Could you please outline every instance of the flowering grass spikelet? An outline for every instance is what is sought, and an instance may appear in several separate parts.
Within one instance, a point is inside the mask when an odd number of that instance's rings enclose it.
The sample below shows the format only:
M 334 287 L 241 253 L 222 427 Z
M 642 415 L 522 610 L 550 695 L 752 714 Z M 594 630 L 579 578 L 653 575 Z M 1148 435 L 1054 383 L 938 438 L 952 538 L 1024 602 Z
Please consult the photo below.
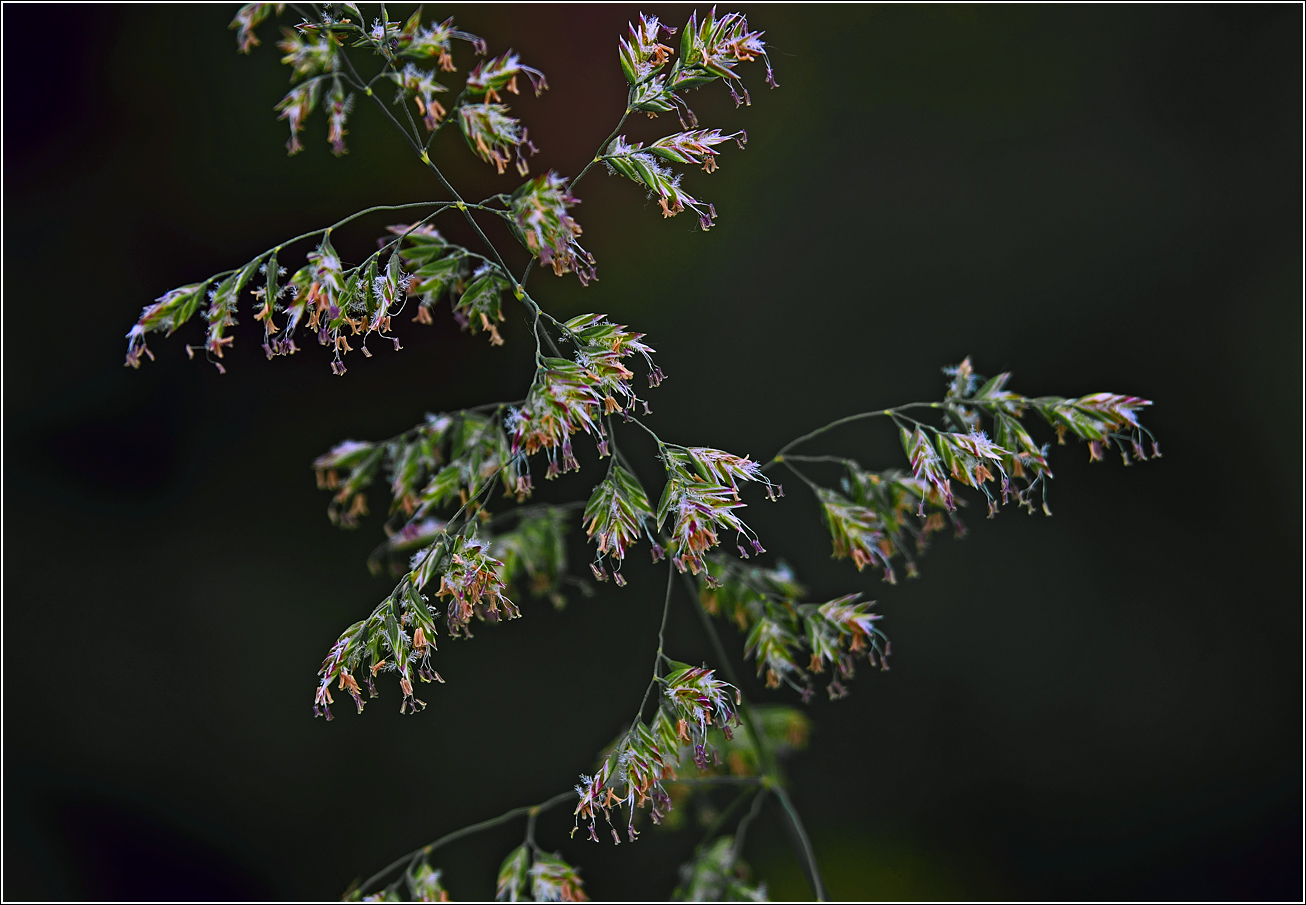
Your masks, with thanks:
M 677 734 L 682 741 L 693 746 L 694 761 L 699 770 L 707 768 L 707 730 L 711 725 L 721 729 L 727 739 L 733 738 L 732 727 L 741 724 L 734 708 L 739 703 L 739 692 L 731 685 L 715 678 L 714 671 L 705 667 L 683 667 L 667 675 L 664 682 L 664 693 L 677 719 Z
M 502 345 L 504 341 L 497 328 L 497 324 L 505 319 L 502 310 L 502 295 L 509 287 L 509 281 L 497 266 L 486 263 L 472 273 L 469 281 L 452 305 L 455 316 L 464 328 L 475 334 L 483 330 L 488 333 L 491 345 Z
M 672 47 L 660 43 L 661 38 L 674 36 L 676 30 L 661 23 L 658 17 L 641 14 L 637 23 L 629 24 L 629 36 L 619 39 L 619 58 L 623 72 L 631 86 L 637 86 L 665 66 L 672 56 Z
M 672 217 L 689 207 L 699 216 L 701 228 L 705 231 L 711 227 L 716 216 L 714 207 L 695 198 L 680 188 L 681 174 L 674 174 L 649 150 L 641 142 L 628 143 L 623 135 L 612 140 L 601 159 L 611 172 L 621 175 L 643 186 L 652 196 L 657 198 L 664 217 Z
M 699 23 L 697 11 L 693 11 L 682 33 L 679 56 L 668 81 L 672 89 L 679 90 L 706 84 L 718 78 L 725 80 L 737 105 L 751 103 L 746 89 L 741 98 L 736 89 L 740 78 L 734 70 L 739 63 L 762 57 L 766 65 L 766 82 L 776 88 L 761 31 L 750 31 L 745 15 L 731 12 L 717 19 L 714 7 Z
M 737 481 L 760 481 L 766 484 L 769 496 L 773 501 L 781 495 L 778 489 L 751 460 L 710 448 L 676 448 L 664 446 L 661 451 L 667 471 L 667 482 L 655 513 L 659 530 L 670 517 L 672 522 L 671 550 L 673 563 L 680 572 L 703 573 L 707 582 L 713 580 L 703 555 L 719 544 L 719 530 L 734 530 L 738 537 L 741 556 L 765 552 L 756 535 L 734 512 L 746 506 L 739 498 Z
M 433 324 L 430 310 L 445 296 L 457 299 L 467 287 L 471 274 L 466 250 L 448 243 L 435 228 L 428 225 L 409 225 L 399 224 L 387 227 L 390 233 L 403 237 L 399 249 L 401 260 L 412 273 L 407 292 L 418 298 L 418 309 L 414 320 L 421 323 Z
M 516 169 L 521 176 L 527 175 L 529 168 L 525 153 L 535 154 L 536 150 L 527 138 L 527 131 L 520 121 L 508 115 L 508 109 L 505 105 L 494 103 L 464 104 L 457 107 L 459 126 L 468 146 L 476 156 L 495 166 L 499 174 L 504 173 L 508 164 L 515 160 Z
M 677 133 L 659 139 L 648 146 L 649 152 L 672 162 L 683 164 L 700 164 L 706 173 L 711 173 L 717 169 L 716 157 L 720 154 L 714 146 L 733 139 L 741 150 L 745 147 L 747 137 L 743 131 L 724 135 L 717 129 L 708 130 L 704 129 Z
M 755 657 L 759 677 L 765 673 L 767 688 L 778 688 L 783 681 L 792 684 L 791 675 L 801 674 L 801 669 L 792 652 L 801 642 L 782 621 L 763 616 L 755 621 L 745 640 L 745 657 Z
M 164 332 L 169 335 L 198 312 L 205 298 L 208 283 L 196 283 L 171 290 L 157 298 L 153 304 L 145 307 L 138 321 L 127 334 L 128 350 L 125 365 L 138 368 L 142 354 L 154 359 L 146 344 L 145 337 L 146 332 Z
M 412 900 L 426 903 L 445 902 L 451 901 L 449 894 L 442 884 L 442 871 L 434 868 L 428 863 L 423 862 L 407 876 L 408 885 L 412 893 Z
M 414 555 L 409 579 L 416 590 L 420 591 L 439 574 L 439 586 L 435 593 L 438 598 L 450 597 L 446 614 L 446 630 L 452 638 L 461 635 L 471 637 L 468 625 L 473 617 L 490 622 L 517 618 L 521 615 L 516 605 L 504 595 L 503 564 L 487 553 L 488 542 L 459 535 L 449 539 L 447 548 L 442 538 L 430 547 Z
M 570 865 L 557 855 L 537 851 L 530 869 L 531 891 L 534 901 L 545 902 L 581 902 L 588 901 L 588 897 L 584 892 L 578 869 Z
M 567 190 L 567 180 L 551 170 L 519 187 L 511 196 L 510 207 L 518 236 L 531 254 L 539 258 L 542 265 L 551 266 L 557 276 L 574 271 L 583 286 L 596 278 L 594 257 L 576 242 L 583 230 L 570 215 L 567 210 L 579 202 Z
M 509 51 L 497 57 L 480 62 L 469 74 L 464 87 L 468 94 L 484 95 L 486 102 L 498 102 L 500 98 L 498 92 L 505 89 L 514 94 L 519 94 L 517 76 L 522 73 L 529 79 L 537 97 L 548 87 L 543 73 L 521 63 L 517 54 Z
M 279 16 L 284 7 L 284 3 L 247 3 L 240 8 L 228 27 L 237 30 L 237 52 L 247 54 L 255 47 L 261 43 L 253 30 L 275 11 Z
M 470 43 L 478 54 L 484 55 L 487 50 L 485 41 L 478 36 L 456 29 L 453 24 L 453 19 L 449 18 L 442 23 L 432 24 L 416 30 L 398 53 L 402 56 L 419 60 L 436 60 L 443 71 L 452 72 L 456 70 L 451 53 L 452 40 L 457 39 Z
M 587 536 L 597 539 L 596 564 L 601 570 L 604 559 L 609 555 L 615 560 L 614 573 L 619 573 L 622 561 L 629 549 L 646 529 L 644 523 L 653 513 L 643 489 L 633 475 L 613 462 L 606 477 L 594 490 L 585 508 L 584 515 Z
M 399 90 L 396 97 L 396 103 L 401 103 L 406 96 L 412 99 L 422 117 L 423 124 L 428 132 L 433 132 L 441 124 L 447 112 L 434 95 L 448 91 L 447 87 L 436 80 L 434 74 L 409 62 L 401 71 L 388 74 L 398 85 Z
M 518 902 L 525 901 L 528 888 L 531 857 L 530 849 L 524 844 L 512 850 L 502 863 L 496 883 L 496 902 Z
M 640 400 L 631 385 L 634 374 L 622 361 L 638 354 L 644 360 L 650 389 L 659 385 L 666 377 L 651 359 L 654 349 L 642 341 L 645 335 L 627 330 L 625 326 L 613 323 L 601 314 L 583 314 L 571 318 L 562 325 L 566 336 L 576 345 L 576 361 L 604 395 L 604 413 L 630 412 Z
M 564 359 L 544 358 L 541 362 L 542 373 L 538 375 L 522 407 L 510 413 L 508 420 L 512 454 L 529 456 L 544 450 L 550 459 L 547 479 L 580 467 L 571 446 L 571 436 L 581 430 L 592 435 L 603 435 L 599 420 L 603 406 L 603 399 L 594 379 L 582 366 Z
M 321 26 L 304 22 L 292 29 L 282 28 L 283 39 L 277 45 L 284 53 L 281 62 L 293 68 L 292 82 L 322 73 L 334 72 L 339 68 L 338 42 L 329 29 L 325 29 Z
M 328 112 L 329 122 L 328 140 L 332 147 L 332 153 L 337 157 L 347 153 L 344 137 L 347 133 L 345 126 L 347 118 L 353 107 L 353 94 L 346 96 L 339 80 L 335 80 L 329 103 L 329 108 Z

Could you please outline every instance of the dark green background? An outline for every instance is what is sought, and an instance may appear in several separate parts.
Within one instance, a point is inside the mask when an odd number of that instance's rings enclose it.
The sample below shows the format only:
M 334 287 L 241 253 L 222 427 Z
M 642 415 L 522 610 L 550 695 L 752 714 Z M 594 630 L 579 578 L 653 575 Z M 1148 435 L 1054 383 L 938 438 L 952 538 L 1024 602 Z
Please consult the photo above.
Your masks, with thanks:
M 1090 467 L 1083 446 L 1054 448 L 1053 519 L 968 510 L 969 538 L 937 542 L 918 580 L 891 587 L 832 560 L 812 499 L 795 480 L 776 506 L 754 494 L 746 514 L 772 553 L 785 556 L 819 596 L 861 589 L 877 599 L 895 650 L 892 673 L 861 672 L 844 702 L 815 701 L 813 746 L 791 764 L 793 787 L 835 896 L 883 898 L 1300 898 L 1301 790 L 1301 7 L 1211 6 L 756 7 L 749 22 L 768 33 L 780 91 L 746 68 L 754 105 L 736 111 L 719 84 L 692 97 L 704 124 L 749 130 L 748 150 L 725 149 L 718 174 L 687 173 L 686 188 L 717 205 L 718 227 L 703 235 L 688 216 L 664 221 L 633 186 L 599 172 L 586 179 L 578 212 L 602 282 L 534 276 L 531 290 L 557 315 L 599 310 L 648 334 L 670 379 L 650 394 L 663 437 L 765 457 L 790 438 L 842 414 L 940 395 L 942 366 L 971 354 L 980 372 L 1014 371 L 1013 388 L 1031 395 L 1108 391 L 1145 396 L 1166 457 L 1124 470 L 1117 457 Z M 251 58 L 236 56 L 227 7 L 6 7 L 4 11 L 5 897 L 330 897 L 400 853 L 444 832 L 565 789 L 630 717 L 653 657 L 663 575 L 634 556 L 628 588 L 554 610 L 528 600 L 524 619 L 440 647 L 443 676 L 420 717 L 400 718 L 394 687 L 361 718 L 311 719 L 314 671 L 337 634 L 389 589 L 363 567 L 380 523 L 346 534 L 330 527 L 307 463 L 339 439 L 388 437 L 431 411 L 520 396 L 530 376 L 530 342 L 515 306 L 498 350 L 451 327 L 399 323 L 406 350 L 351 357 L 342 380 L 307 336 L 295 358 L 263 361 L 258 325 L 244 315 L 224 375 L 182 353 L 201 326 L 150 343 L 159 360 L 124 370 L 124 334 L 148 300 L 366 205 L 442 197 L 376 110 L 358 105 L 345 159 L 330 157 L 320 111 L 307 126 L 305 154 L 289 159 L 272 107 L 286 88 L 269 24 Z M 436 10 L 547 72 L 550 92 L 513 101 L 541 150 L 532 167 L 575 174 L 616 120 L 624 99 L 615 41 L 638 7 L 484 6 Z M 620 848 L 568 842 L 561 811 L 541 822 L 541 842 L 578 861 L 596 898 L 664 896 L 696 834 L 648 835 Z M 488 895 L 497 861 L 521 836 L 517 824 L 450 849 L 441 860 L 456 898 Z M 808 894 L 774 811 L 765 812 L 746 853 L 776 896 Z M 434 155 L 471 198 L 511 188 L 448 133 Z M 879 467 L 902 464 L 894 436 L 870 425 L 813 445 Z M 672 608 L 671 653 L 688 661 L 710 656 L 682 599 Z M 552 500 L 584 498 L 598 473 L 585 442 L 587 471 L 545 491 Z M 338 248 L 358 261 L 388 218 L 339 233 Z M 656 487 L 651 451 L 629 430 L 619 435 Z M 675 128 L 667 117 L 628 129 L 644 139 Z M 675 24 L 688 8 L 654 8 Z

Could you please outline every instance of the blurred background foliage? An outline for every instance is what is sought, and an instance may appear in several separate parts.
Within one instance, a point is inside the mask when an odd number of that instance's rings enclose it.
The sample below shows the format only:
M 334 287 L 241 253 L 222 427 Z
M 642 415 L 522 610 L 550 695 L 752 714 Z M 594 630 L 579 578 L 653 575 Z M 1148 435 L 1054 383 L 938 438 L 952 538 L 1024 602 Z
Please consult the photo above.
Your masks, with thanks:
M 717 174 L 688 173 L 686 188 L 716 204 L 719 225 L 704 235 L 689 216 L 667 221 L 626 181 L 593 175 L 577 212 L 601 279 L 589 288 L 539 272 L 532 292 L 558 316 L 599 310 L 648 334 L 670 379 L 650 396 L 663 437 L 765 457 L 790 438 L 845 413 L 942 395 L 940 367 L 970 354 L 983 374 L 1014 370 L 1013 389 L 1031 395 L 1119 391 L 1157 400 L 1148 417 L 1166 458 L 1125 470 L 1115 460 L 1089 468 L 1083 447 L 1054 448 L 1053 520 L 969 510 L 970 537 L 936 543 L 917 580 L 890 587 L 831 560 L 815 504 L 796 482 L 780 504 L 753 501 L 750 523 L 822 598 L 862 588 L 879 601 L 895 651 L 893 672 L 859 674 L 846 701 L 813 703 L 814 739 L 788 768 L 834 896 L 896 899 L 1298 898 L 1301 894 L 1301 7 L 1253 6 L 745 6 L 771 44 L 780 91 L 746 71 L 754 105 L 736 110 L 718 85 L 694 105 L 706 125 L 749 130 L 748 150 L 726 149 Z M 4 10 L 5 895 L 10 898 L 329 898 L 404 851 L 450 830 L 566 788 L 628 719 L 654 651 L 663 573 L 633 557 L 626 587 L 480 631 L 473 642 L 443 645 L 427 712 L 401 719 L 396 692 L 361 718 L 311 719 L 312 675 L 337 633 L 390 589 L 363 564 L 380 535 L 378 518 L 351 534 L 332 529 L 308 463 L 341 438 L 385 438 L 434 411 L 520 396 L 532 367 L 526 325 L 512 313 L 501 349 L 458 332 L 448 319 L 398 327 L 404 343 L 333 377 L 323 349 L 265 362 L 257 325 L 245 315 L 224 375 L 182 353 L 201 329 L 152 344 L 159 361 L 124 370 L 124 334 L 148 300 L 364 206 L 441 197 L 378 112 L 359 103 L 345 159 L 331 158 L 320 111 L 293 160 L 272 109 L 288 82 L 268 26 L 251 58 L 236 56 L 227 6 L 7 6 Z M 615 42 L 640 6 L 429 6 L 547 73 L 549 92 L 511 99 L 541 150 L 531 169 L 576 173 L 615 123 L 625 99 Z M 540 841 L 578 863 L 595 898 L 663 896 L 696 840 L 693 829 L 615 848 L 568 841 L 569 814 L 541 819 Z M 442 860 L 454 898 L 489 895 L 498 861 L 521 837 L 516 825 L 450 847 Z M 751 832 L 747 857 L 778 898 L 808 893 L 771 808 Z M 432 154 L 468 198 L 511 188 L 448 132 Z M 881 424 L 832 434 L 822 446 L 877 468 L 901 463 L 896 437 Z M 711 657 L 684 602 L 674 603 L 668 650 L 683 661 Z M 378 216 L 335 237 L 345 258 L 360 259 L 389 220 Z M 583 498 L 598 477 L 591 451 L 585 472 L 547 488 L 555 500 Z M 638 139 L 675 129 L 666 117 L 629 127 Z M 643 7 L 678 25 L 690 7 Z M 440 226 L 471 245 L 453 217 Z

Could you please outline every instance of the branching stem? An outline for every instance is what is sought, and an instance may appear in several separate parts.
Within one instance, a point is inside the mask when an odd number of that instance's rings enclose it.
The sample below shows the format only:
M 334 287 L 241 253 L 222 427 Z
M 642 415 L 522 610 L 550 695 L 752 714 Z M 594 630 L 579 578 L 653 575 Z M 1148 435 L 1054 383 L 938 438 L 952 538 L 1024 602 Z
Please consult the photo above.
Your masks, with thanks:
M 801 820 L 781 781 L 773 751 L 764 745 L 745 699 L 740 705 L 739 712 L 745 728 L 763 766 L 765 773 L 761 780 L 765 787 L 775 792 L 783 805 L 798 842 L 798 852 L 803 862 L 816 899 L 823 902 L 826 898 L 825 888 L 811 844 Z M 738 689 L 741 685 L 709 614 L 703 608 L 692 579 L 687 575 L 681 574 L 684 584 L 711 644 L 715 655 L 729 681 Z
M 775 464 L 783 462 L 787 452 L 791 449 L 837 427 L 860 420 L 875 417 L 892 417 L 908 409 L 919 408 L 946 409 L 946 404 L 939 402 L 917 402 L 886 409 L 859 413 L 840 418 L 787 443 L 763 466 L 763 471 Z
M 510 810 L 496 817 L 454 831 L 397 859 L 367 879 L 359 888 L 360 892 L 364 892 L 395 869 L 430 854 L 447 844 L 470 835 L 495 827 L 521 816 L 535 816 L 575 797 L 575 791 L 567 790 L 537 805 L 518 807 Z

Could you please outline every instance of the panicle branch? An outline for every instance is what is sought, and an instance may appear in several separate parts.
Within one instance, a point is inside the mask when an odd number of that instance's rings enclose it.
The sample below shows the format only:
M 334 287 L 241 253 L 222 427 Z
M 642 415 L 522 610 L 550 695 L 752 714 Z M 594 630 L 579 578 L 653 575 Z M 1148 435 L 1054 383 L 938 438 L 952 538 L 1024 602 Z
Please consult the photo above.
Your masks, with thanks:
M 580 245 L 574 187 L 597 162 L 657 197 L 664 218 L 692 209 L 704 231 L 714 224 L 716 208 L 686 191 L 672 165 L 717 170 L 721 144 L 746 145 L 747 134 L 700 127 L 683 92 L 721 80 L 738 105 L 752 103 L 737 68 L 760 58 L 776 88 L 763 37 L 740 13 L 692 15 L 679 31 L 643 13 L 619 42 L 619 60 L 628 84 L 627 109 L 597 154 L 572 180 L 552 170 L 474 205 L 464 201 L 427 154 L 440 127 L 454 120 L 472 154 L 504 175 L 511 164 L 523 179 L 536 148 L 504 100 L 527 80 L 537 97 L 547 88 L 546 76 L 510 50 L 489 58 L 487 42 L 444 21 L 423 23 L 421 10 L 392 22 L 383 4 L 369 28 L 355 4 L 325 4 L 281 34 L 282 62 L 291 68 L 291 89 L 274 107 L 289 127 L 288 153 L 303 151 L 300 135 L 321 103 L 332 154 L 346 155 L 349 117 L 359 93 L 377 103 L 453 201 L 370 209 L 272 248 L 240 267 L 169 291 L 145 308 L 128 335 L 127 365 L 139 367 L 149 331 L 171 334 L 199 314 L 208 326 L 200 349 L 219 368 L 244 304 L 263 326 L 266 357 L 293 354 L 302 329 L 333 350 L 333 373 L 345 374 L 344 356 L 376 335 L 401 348 L 391 323 L 412 300 L 416 322 L 428 324 L 443 299 L 459 326 L 500 346 L 505 292 L 524 305 L 535 340 L 535 375 L 523 400 L 431 415 L 408 431 L 380 442 L 346 440 L 313 462 L 332 523 L 351 529 L 369 512 L 368 491 L 380 479 L 387 489 L 386 538 L 368 561 L 375 571 L 388 562 L 398 582 L 380 604 L 336 638 L 319 670 L 313 710 L 331 720 L 332 693 L 346 692 L 361 712 L 381 672 L 397 673 L 403 714 L 424 709 L 413 682 L 444 682 L 431 664 L 438 637 L 471 638 L 471 623 L 518 619 L 523 592 L 564 606 L 563 585 L 589 586 L 567 575 L 565 531 L 572 506 L 530 506 L 491 515 L 488 502 L 496 486 L 520 505 L 533 493 L 530 457 L 544 453 L 547 480 L 580 467 L 571 439 L 583 431 L 612 462 L 584 505 L 585 534 L 596 543 L 593 576 L 625 585 L 621 565 L 642 534 L 649 538 L 654 561 L 669 555 L 668 585 L 652 678 L 633 723 L 576 787 L 573 834 L 583 821 L 596 842 L 599 815 L 620 844 L 612 812 L 628 809 L 625 837 L 633 842 L 640 808 L 660 824 L 696 784 L 732 783 L 761 789 L 736 834 L 699 847 L 676 894 L 685 898 L 763 898 L 739 858 L 744 832 L 766 798 L 778 801 L 794 825 L 818 898 L 823 890 L 809 842 L 780 778 L 776 754 L 805 745 L 809 723 L 791 708 L 745 708 L 740 690 L 710 668 L 671 661 L 662 650 L 675 568 L 701 601 L 700 615 L 720 658 L 725 655 L 707 612 L 734 620 L 767 687 L 789 686 L 809 700 L 816 674 L 829 675 L 829 697 L 844 697 L 857 658 L 886 670 L 890 647 L 870 603 L 855 592 L 814 604 L 783 562 L 770 569 L 721 555 L 721 533 L 733 530 L 742 560 L 766 551 L 741 516 L 740 484 L 760 482 L 773 502 L 784 494 L 764 469 L 783 463 L 814 490 L 836 557 L 879 568 L 891 583 L 900 559 L 910 577 L 931 536 L 951 521 L 960 535 L 961 487 L 984 494 L 991 516 L 1012 500 L 1032 513 L 1037 493 L 1047 514 L 1048 445 L 1035 442 L 1023 419 L 1034 410 L 1063 443 L 1070 434 L 1087 443 L 1093 462 L 1114 445 L 1126 463 L 1160 456 L 1155 440 L 1137 418 L 1150 401 L 1118 394 L 1028 398 L 1008 391 L 1008 373 L 983 380 L 966 360 L 948 370 L 943 400 L 852 415 L 796 439 L 764 465 L 722 450 L 665 443 L 637 417 L 631 358 L 642 357 L 651 388 L 665 379 L 642 335 L 595 313 L 558 321 L 524 291 L 534 261 L 586 284 L 597 278 L 595 258 Z M 535 843 L 535 817 L 568 795 L 455 832 L 397 861 L 352 893 L 353 898 L 401 865 L 401 877 L 367 900 L 447 901 L 448 894 L 429 854 L 443 842 L 526 815 L 526 838 L 501 863 L 496 894 L 499 900 L 586 901 L 578 870 Z M 789 450 L 841 424 L 864 417 L 888 417 L 896 424 L 910 470 L 867 471 L 849 457 L 790 455 Z M 418 223 L 392 225 L 361 264 L 348 265 L 333 247 L 331 231 L 366 212 L 431 207 Z M 656 509 L 614 440 L 613 414 L 654 436 L 667 481 Z M 500 218 L 532 258 L 518 281 L 472 211 Z M 676 112 L 681 130 L 646 143 L 622 135 L 627 116 Z M 489 256 L 449 243 L 429 221 L 452 206 L 466 218 Z M 251 3 L 230 23 L 242 54 L 260 43 L 255 31 L 285 4 Z M 478 57 L 455 94 L 453 41 L 466 42 Z M 796 464 L 840 465 L 838 488 L 819 485 Z M 312 237 L 317 243 L 293 275 L 285 269 L 285 246 Z M 369 49 L 380 70 L 365 81 L 349 51 Z M 377 82 L 395 84 L 399 118 L 372 90 Z M 934 425 L 907 414 L 923 407 L 943 417 Z M 642 719 L 653 688 L 661 689 L 651 719 Z
M 1011 501 L 1033 514 L 1036 500 L 1045 514 L 1052 514 L 1046 502 L 1047 483 L 1054 477 L 1048 463 L 1049 445 L 1037 445 L 1021 419 L 1032 409 L 1055 431 L 1059 444 L 1071 433 L 1087 443 L 1091 461 L 1102 461 L 1105 451 L 1114 444 L 1126 465 L 1161 455 L 1153 436 L 1138 420 L 1138 413 L 1153 403 L 1138 397 L 1101 392 L 1078 398 L 1020 396 L 1006 389 L 1010 376 L 1005 372 L 983 381 L 967 360 L 943 370 L 949 378 L 941 403 L 918 403 L 864 414 L 890 417 L 898 426 L 903 450 L 911 467 L 910 477 L 892 469 L 877 473 L 866 472 L 851 458 L 795 456 L 786 451 L 826 430 L 821 428 L 788 445 L 767 464 L 783 463 L 811 485 L 819 501 L 836 558 L 850 557 L 859 570 L 874 563 L 883 568 L 885 581 L 896 582 L 892 560 L 903 557 L 909 578 L 918 575 L 915 557 L 924 552 L 929 536 L 951 521 L 960 537 L 965 531 L 955 511 L 965 502 L 955 494 L 953 482 L 984 494 L 990 518 Z M 802 461 L 841 463 L 846 470 L 838 491 L 815 484 L 792 465 Z M 908 409 L 932 408 L 945 416 L 942 426 L 928 424 L 904 414 Z M 992 426 L 993 440 L 982 427 L 985 417 Z M 1150 444 L 1151 455 L 1145 451 L 1144 440 Z
M 766 485 L 768 498 L 773 501 L 784 495 L 782 486 L 772 482 L 755 462 L 716 449 L 663 446 L 661 452 L 667 475 L 667 482 L 656 512 L 656 520 L 659 531 L 670 518 L 672 527 L 668 551 L 678 571 L 704 575 L 707 582 L 713 580 L 704 558 L 705 554 L 720 543 L 719 532 L 727 529 L 737 533 L 739 554 L 747 559 L 753 553 L 765 552 L 757 536 L 734 512 L 745 507 L 739 496 L 738 481 L 756 481 Z

